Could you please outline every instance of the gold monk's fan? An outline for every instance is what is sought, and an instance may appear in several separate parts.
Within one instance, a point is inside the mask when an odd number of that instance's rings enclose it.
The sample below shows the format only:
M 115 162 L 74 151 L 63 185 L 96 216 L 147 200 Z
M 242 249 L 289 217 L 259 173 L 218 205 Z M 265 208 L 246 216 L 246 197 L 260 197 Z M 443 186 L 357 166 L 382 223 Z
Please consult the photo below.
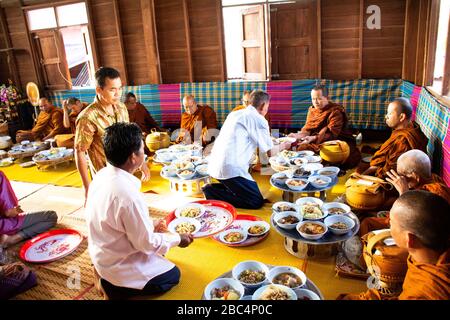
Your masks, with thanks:
M 28 99 L 32 105 L 33 105 L 36 117 L 36 120 L 38 115 L 37 108 L 39 104 L 40 95 L 38 86 L 33 82 L 29 82 L 26 86 L 26 91 Z

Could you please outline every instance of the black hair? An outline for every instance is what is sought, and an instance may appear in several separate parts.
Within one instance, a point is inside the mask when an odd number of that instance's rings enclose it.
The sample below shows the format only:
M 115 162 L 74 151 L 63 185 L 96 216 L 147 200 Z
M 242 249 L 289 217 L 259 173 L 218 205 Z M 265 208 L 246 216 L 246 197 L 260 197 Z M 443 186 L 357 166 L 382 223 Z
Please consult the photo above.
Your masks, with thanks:
M 96 84 L 97 86 L 102 88 L 104 87 L 106 82 L 106 78 L 113 79 L 120 78 L 120 73 L 116 69 L 109 67 L 102 67 L 97 70 L 95 74 Z
M 108 162 L 115 167 L 120 167 L 125 164 L 129 157 L 134 153 L 138 153 L 143 142 L 142 137 L 142 132 L 138 125 L 134 123 L 119 122 L 110 126 L 106 129 L 103 141 L 105 153 Z

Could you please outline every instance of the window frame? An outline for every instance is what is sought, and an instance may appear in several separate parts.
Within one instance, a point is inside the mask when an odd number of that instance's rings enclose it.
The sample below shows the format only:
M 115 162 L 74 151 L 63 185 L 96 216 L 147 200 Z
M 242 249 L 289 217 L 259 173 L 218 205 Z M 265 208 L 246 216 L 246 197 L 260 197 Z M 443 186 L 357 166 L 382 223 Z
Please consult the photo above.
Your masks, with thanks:
M 78 26 L 86 26 L 88 30 L 89 35 L 89 39 L 94 68 L 96 70 L 98 67 L 98 58 L 95 37 L 92 20 L 91 21 L 90 4 L 90 0 L 63 0 L 58 2 L 50 3 L 46 3 L 27 6 L 22 6 L 22 10 L 24 14 L 28 35 L 31 37 L 32 33 L 36 32 L 52 30 L 57 30 L 58 32 L 62 29 L 69 27 Z M 84 3 L 85 5 L 87 17 L 87 23 L 80 24 L 76 25 L 66 26 L 59 26 L 59 18 L 57 12 L 56 7 L 68 5 L 77 3 Z M 53 8 L 57 25 L 56 28 L 48 28 L 35 30 L 31 30 L 28 16 L 27 12 L 30 11 L 45 8 Z M 33 55 L 38 57 L 38 53 L 36 52 L 36 48 L 32 44 Z M 79 88 L 94 88 L 94 86 L 90 86 L 88 87 L 76 87 Z M 71 84 L 69 89 L 73 89 L 73 85 Z M 66 63 L 68 62 L 66 57 Z

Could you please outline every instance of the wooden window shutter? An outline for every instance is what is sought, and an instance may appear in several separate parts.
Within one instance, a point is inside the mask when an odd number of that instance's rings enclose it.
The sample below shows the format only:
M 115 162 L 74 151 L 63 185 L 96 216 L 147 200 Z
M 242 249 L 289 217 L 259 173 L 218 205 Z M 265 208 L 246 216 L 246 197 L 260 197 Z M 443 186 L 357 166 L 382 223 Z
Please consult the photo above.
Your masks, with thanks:
M 71 79 L 69 70 L 62 36 L 58 30 L 54 29 L 54 30 L 37 31 L 32 33 L 33 41 L 39 62 L 45 89 L 48 90 L 60 90 L 71 89 L 72 87 Z
M 266 67 L 265 44 L 265 33 L 264 10 L 263 5 L 258 5 L 241 11 L 242 19 L 242 36 L 243 72 L 243 78 L 246 80 L 266 80 Z

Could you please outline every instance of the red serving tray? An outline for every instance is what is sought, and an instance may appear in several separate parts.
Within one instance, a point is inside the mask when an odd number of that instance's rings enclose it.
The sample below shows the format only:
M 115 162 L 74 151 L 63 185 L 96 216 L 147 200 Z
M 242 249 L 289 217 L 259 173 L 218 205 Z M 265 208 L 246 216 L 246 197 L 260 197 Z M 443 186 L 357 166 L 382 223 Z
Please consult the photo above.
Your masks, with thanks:
M 54 261 L 64 257 L 75 251 L 83 240 L 83 236 L 77 231 L 72 229 L 59 229 L 55 230 L 52 230 L 41 234 L 27 241 L 21 248 L 19 252 L 19 257 L 23 260 L 28 262 L 37 263 L 46 263 Z M 27 252 L 32 249 L 36 250 L 34 247 L 37 243 L 44 239 L 53 237 L 59 235 L 75 236 L 75 242 L 68 246 L 68 244 L 62 243 L 62 245 L 55 248 L 56 252 L 52 258 L 37 260 L 27 258 Z M 48 251 L 48 248 L 44 247 L 41 249 L 42 253 Z M 51 242 L 50 246 L 54 244 Z
M 203 237 L 209 237 L 219 233 L 226 229 L 227 227 L 231 225 L 236 218 L 237 214 L 237 212 L 235 208 L 230 204 L 226 202 L 217 200 L 198 200 L 190 203 L 197 203 L 201 204 L 205 206 L 213 206 L 222 208 L 226 210 L 231 214 L 232 218 L 230 222 L 221 229 L 215 232 L 214 233 Z M 167 225 L 173 220 L 176 218 L 175 214 L 175 210 L 166 216 L 165 220 Z

